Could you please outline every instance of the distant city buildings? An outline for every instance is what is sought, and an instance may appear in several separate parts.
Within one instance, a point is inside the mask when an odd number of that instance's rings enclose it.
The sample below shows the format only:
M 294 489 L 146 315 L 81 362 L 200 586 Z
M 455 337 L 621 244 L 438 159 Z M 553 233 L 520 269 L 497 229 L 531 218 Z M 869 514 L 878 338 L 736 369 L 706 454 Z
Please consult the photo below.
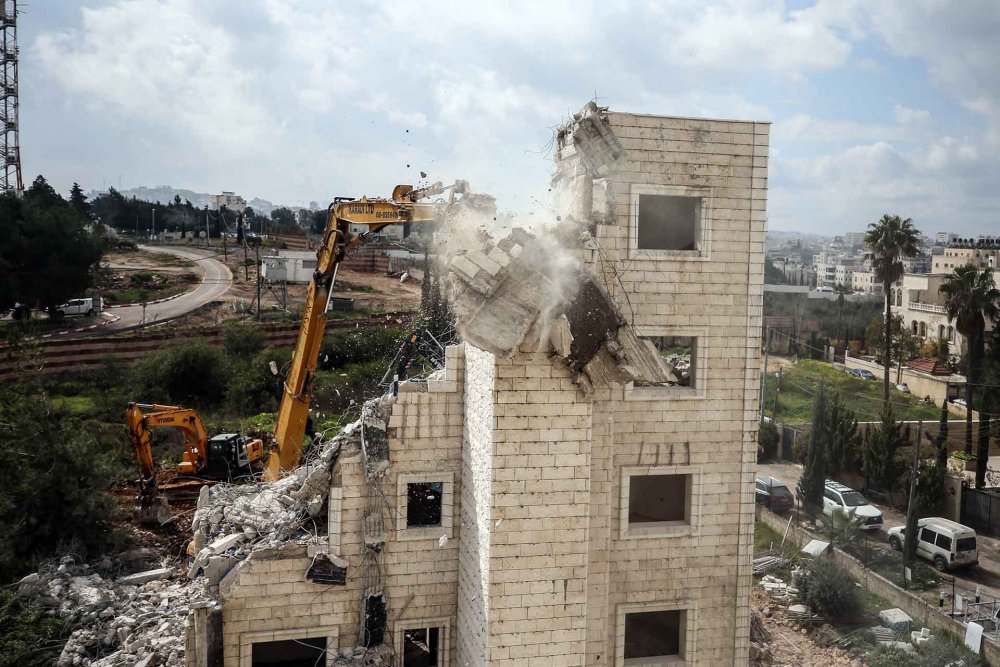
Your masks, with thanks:
M 230 191 L 223 191 L 221 194 L 212 196 L 211 207 L 212 210 L 218 210 L 224 206 L 229 210 L 234 212 L 241 213 L 246 209 L 247 203 L 244 198 Z

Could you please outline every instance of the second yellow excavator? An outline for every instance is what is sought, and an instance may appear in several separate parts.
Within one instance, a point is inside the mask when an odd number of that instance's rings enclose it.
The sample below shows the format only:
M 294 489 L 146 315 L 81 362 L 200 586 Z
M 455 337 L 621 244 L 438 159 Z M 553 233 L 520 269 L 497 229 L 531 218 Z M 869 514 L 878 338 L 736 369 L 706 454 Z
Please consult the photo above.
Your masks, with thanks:
M 261 467 L 265 453 L 263 441 L 235 433 L 222 433 L 209 438 L 203 422 L 195 410 L 175 406 L 132 403 L 126 409 L 126 422 L 130 442 L 139 465 L 141 476 L 137 513 L 140 524 L 162 524 L 170 519 L 169 505 L 157 484 L 157 471 L 153 455 L 151 428 L 176 428 L 183 434 L 185 450 L 176 471 L 183 475 L 194 475 L 215 480 L 231 480 L 251 473 Z

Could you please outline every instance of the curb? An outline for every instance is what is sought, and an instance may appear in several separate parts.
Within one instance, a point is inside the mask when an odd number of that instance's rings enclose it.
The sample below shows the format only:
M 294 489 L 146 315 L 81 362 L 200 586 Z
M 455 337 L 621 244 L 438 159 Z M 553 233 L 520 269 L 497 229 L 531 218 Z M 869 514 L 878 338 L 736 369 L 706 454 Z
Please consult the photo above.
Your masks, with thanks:
M 195 290 L 193 290 L 186 292 L 161 299 L 146 302 L 147 306 L 161 303 L 182 297 L 194 291 Z M 105 310 L 127 307 L 141 306 L 143 302 L 138 302 L 134 303 L 109 305 L 105 307 Z
M 95 329 L 101 327 L 117 322 L 122 318 L 111 315 L 101 323 L 73 329 L 49 333 L 34 337 L 24 338 L 23 341 L 29 341 L 49 338 L 66 335 L 70 333 L 77 333 Z M 8 347 L 6 343 L 0 343 L 0 348 Z

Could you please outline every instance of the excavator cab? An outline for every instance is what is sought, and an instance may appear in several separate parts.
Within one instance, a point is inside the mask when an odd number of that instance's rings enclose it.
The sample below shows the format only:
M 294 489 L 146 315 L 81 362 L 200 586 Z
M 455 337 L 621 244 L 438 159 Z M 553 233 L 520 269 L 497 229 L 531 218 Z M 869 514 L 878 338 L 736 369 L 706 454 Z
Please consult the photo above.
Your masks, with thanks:
M 246 475 L 252 472 L 252 464 L 262 459 L 264 455 L 263 442 L 259 439 L 255 439 L 236 433 L 221 433 L 210 438 L 207 445 L 207 462 L 201 474 L 217 479 L 230 479 Z

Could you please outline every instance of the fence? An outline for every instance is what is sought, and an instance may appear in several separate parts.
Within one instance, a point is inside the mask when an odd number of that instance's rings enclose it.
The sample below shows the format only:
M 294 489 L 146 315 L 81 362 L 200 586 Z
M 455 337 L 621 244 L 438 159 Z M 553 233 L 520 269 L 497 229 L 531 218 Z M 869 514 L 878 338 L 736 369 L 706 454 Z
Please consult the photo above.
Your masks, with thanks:
M 23 348 L 9 347 L 0 348 L 0 381 L 7 379 L 22 369 L 48 374 L 90 370 L 102 368 L 106 356 L 119 361 L 128 362 L 174 343 L 196 341 L 202 341 L 221 346 L 223 339 L 223 327 L 199 327 L 140 333 L 126 336 L 108 336 L 44 341 L 27 345 Z M 265 331 L 267 347 L 294 347 L 299 331 L 300 323 L 264 323 L 252 325 Z M 405 326 L 410 316 L 400 315 L 388 318 L 384 315 L 362 319 L 330 320 L 326 324 L 327 331 L 378 326 Z
M 961 523 L 973 528 L 978 532 L 1000 538 L 1000 489 L 996 488 L 977 489 L 969 488 L 962 488 Z

